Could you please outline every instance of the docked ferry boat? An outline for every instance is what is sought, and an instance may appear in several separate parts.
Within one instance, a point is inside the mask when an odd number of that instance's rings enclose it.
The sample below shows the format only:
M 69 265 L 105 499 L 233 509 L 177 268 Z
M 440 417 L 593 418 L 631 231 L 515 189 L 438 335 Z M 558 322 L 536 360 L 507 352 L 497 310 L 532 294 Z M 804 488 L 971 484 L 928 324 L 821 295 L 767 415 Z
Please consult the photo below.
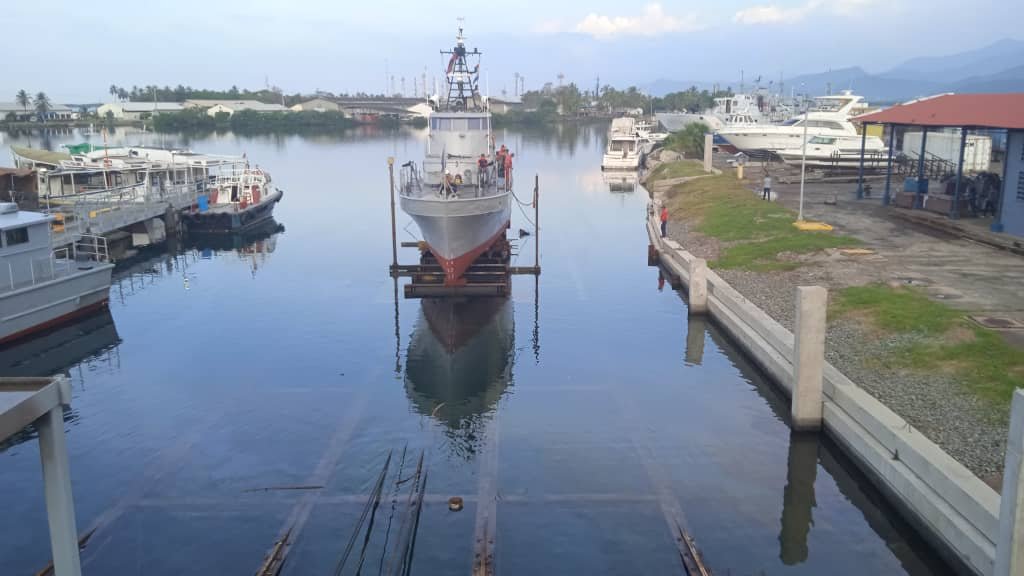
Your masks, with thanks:
M 52 216 L 36 212 L 22 211 L 14 203 L 0 203 L 0 346 L 57 325 L 105 306 L 108 300 L 113 265 L 108 262 L 105 240 L 99 237 L 84 237 L 76 244 L 54 251 L 51 233 Z
M 505 172 L 491 133 L 491 115 L 478 89 L 480 50 L 467 50 L 461 27 L 454 48 L 441 53 L 449 56 L 446 74 L 448 88 L 446 100 L 437 102 L 437 109 L 430 114 L 426 155 L 421 167 L 410 161 L 401 167 L 400 206 L 416 222 L 430 251 L 445 272 L 445 286 L 464 284 L 463 274 L 476 259 L 503 238 L 510 222 L 510 198 L 512 186 L 512 171 Z M 467 58 L 477 60 L 472 69 Z

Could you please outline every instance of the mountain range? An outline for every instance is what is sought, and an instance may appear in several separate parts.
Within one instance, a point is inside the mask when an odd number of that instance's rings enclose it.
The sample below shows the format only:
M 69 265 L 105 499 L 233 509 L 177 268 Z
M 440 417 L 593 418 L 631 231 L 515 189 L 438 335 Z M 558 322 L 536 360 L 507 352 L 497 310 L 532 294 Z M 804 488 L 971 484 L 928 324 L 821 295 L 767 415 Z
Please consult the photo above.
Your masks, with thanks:
M 849 88 L 874 103 L 893 103 L 945 92 L 970 93 L 997 92 L 1024 92 L 1024 40 L 1004 39 L 982 48 L 948 55 L 913 58 L 883 72 L 871 73 L 857 66 L 831 70 L 820 73 L 805 74 L 785 79 L 785 85 L 797 91 L 817 95 Z M 661 95 L 695 86 L 699 89 L 712 89 L 715 85 L 739 90 L 738 82 L 681 81 L 660 79 L 642 86 L 643 91 L 656 95 Z

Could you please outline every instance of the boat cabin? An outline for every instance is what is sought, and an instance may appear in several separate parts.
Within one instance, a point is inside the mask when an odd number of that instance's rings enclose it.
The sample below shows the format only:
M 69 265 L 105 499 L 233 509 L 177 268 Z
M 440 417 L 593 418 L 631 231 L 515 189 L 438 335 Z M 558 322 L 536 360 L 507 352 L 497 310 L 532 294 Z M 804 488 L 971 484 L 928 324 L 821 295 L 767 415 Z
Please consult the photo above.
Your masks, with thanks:
M 52 277 L 52 241 L 50 233 L 50 223 L 53 217 L 45 214 L 18 210 L 16 203 L 0 203 L 0 291 L 13 290 L 25 285 L 33 284 L 43 278 Z
M 426 156 L 424 162 L 424 176 L 427 184 L 436 185 L 440 183 L 446 170 L 457 176 L 468 185 L 473 185 L 477 182 L 478 160 L 481 153 L 492 159 L 493 155 L 491 137 L 491 114 L 486 111 L 448 112 L 439 111 L 430 114 Z

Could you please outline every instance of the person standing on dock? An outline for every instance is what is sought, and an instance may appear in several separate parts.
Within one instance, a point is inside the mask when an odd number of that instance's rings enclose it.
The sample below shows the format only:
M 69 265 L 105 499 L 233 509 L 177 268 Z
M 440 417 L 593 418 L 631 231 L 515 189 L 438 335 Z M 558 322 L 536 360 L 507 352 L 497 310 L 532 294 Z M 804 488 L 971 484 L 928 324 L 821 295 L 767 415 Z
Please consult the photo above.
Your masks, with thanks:
M 669 217 L 669 212 L 666 206 L 662 206 L 660 214 L 661 234 L 662 239 L 667 236 L 667 224 Z
M 762 195 L 762 200 L 771 200 L 771 194 L 772 180 L 769 172 L 766 171 L 765 174 Z

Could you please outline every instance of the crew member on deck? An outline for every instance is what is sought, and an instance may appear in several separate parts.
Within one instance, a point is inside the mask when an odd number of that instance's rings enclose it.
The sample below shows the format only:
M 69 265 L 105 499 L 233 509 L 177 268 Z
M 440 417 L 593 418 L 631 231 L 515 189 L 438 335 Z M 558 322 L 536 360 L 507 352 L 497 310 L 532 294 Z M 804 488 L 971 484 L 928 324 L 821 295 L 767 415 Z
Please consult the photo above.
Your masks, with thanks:
M 487 178 L 487 170 L 489 163 L 485 154 L 481 153 L 477 161 L 478 165 L 478 176 L 479 186 L 482 187 L 485 185 Z
M 506 154 L 504 156 L 504 166 L 506 189 L 511 189 L 512 181 L 512 159 L 515 154 L 509 153 L 506 150 Z
M 498 177 L 504 178 L 505 174 L 504 167 L 504 160 L 508 153 L 507 147 L 503 144 L 497 152 L 495 161 L 497 165 Z

